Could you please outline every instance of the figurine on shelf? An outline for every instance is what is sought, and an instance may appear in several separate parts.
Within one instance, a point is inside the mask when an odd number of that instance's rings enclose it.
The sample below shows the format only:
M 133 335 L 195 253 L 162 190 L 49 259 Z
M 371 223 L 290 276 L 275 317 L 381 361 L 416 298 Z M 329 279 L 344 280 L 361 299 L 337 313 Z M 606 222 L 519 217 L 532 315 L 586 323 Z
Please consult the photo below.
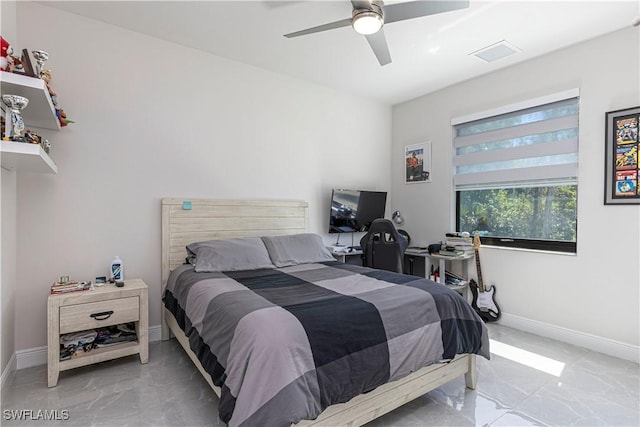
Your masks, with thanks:
M 0 36 L 0 69 L 3 71 L 9 71 L 9 72 L 13 70 L 13 58 L 12 56 L 13 50 L 11 46 L 7 40 Z
M 63 109 L 59 108 L 58 103 L 57 94 L 51 87 L 50 83 L 52 75 L 50 69 L 45 69 L 40 72 L 40 78 L 45 81 L 46 86 L 54 107 L 56 111 L 56 115 L 61 127 L 65 127 L 70 123 L 74 123 L 74 121 L 67 118 L 66 114 Z
M 56 109 L 56 115 L 58 119 L 61 126 L 62 127 L 66 126 L 70 123 L 76 123 L 72 120 L 67 118 L 66 113 L 61 109 Z
M 37 144 L 41 144 L 41 137 L 34 131 L 27 129 L 24 136 L 25 137 L 25 141 L 23 142 Z
M 49 95 L 50 95 L 54 107 L 57 107 L 57 94 L 51 87 L 50 82 L 52 77 L 51 70 L 47 69 L 40 71 L 40 78 L 45 81 Z
M 19 57 L 12 55 L 10 55 L 12 67 L 12 72 L 14 73 L 26 75 L 23 63 Z
M 0 70 L 5 71 L 26 75 L 22 60 L 17 56 L 13 55 L 14 51 L 13 48 L 9 42 L 0 35 Z

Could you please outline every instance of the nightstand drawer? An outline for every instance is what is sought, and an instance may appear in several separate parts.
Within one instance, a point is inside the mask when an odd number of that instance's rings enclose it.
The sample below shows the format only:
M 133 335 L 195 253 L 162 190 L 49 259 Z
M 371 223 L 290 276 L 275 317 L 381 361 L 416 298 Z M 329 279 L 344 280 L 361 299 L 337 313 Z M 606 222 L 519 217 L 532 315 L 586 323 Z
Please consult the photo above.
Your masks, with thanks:
M 111 325 L 137 321 L 139 320 L 139 297 L 130 297 L 96 302 L 65 306 L 60 307 L 60 334 L 82 330 L 98 328 Z

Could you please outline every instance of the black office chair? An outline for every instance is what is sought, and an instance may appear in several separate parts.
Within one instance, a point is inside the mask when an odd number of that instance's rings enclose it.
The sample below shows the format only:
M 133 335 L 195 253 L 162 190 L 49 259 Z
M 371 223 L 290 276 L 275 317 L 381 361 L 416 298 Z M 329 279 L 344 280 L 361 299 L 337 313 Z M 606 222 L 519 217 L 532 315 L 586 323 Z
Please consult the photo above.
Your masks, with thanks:
M 401 235 L 390 220 L 381 218 L 373 221 L 367 233 L 360 241 L 360 245 L 363 251 L 363 265 L 369 267 L 403 273 L 404 258 L 404 254 L 408 244 L 408 239 Z

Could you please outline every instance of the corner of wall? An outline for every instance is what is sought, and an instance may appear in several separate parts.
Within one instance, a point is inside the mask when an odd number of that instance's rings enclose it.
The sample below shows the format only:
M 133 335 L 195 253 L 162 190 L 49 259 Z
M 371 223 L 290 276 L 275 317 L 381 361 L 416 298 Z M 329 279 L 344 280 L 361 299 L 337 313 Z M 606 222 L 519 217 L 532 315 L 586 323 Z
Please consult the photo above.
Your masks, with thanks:
M 1 237 L 0 248 L 0 369 L 4 372 L 13 358 L 15 362 L 15 291 L 17 270 L 16 265 L 17 239 L 17 212 L 16 208 L 17 194 L 17 180 L 16 173 L 2 169 L 0 183 L 1 187 L 0 208 L 0 233 Z
M 16 357 L 15 352 L 9 360 L 6 367 L 2 371 L 0 382 L 0 394 L 4 395 L 6 392 L 6 388 L 12 380 L 15 374 L 17 367 Z
M 15 173 L 2 169 L 0 181 L 1 188 L 0 215 L 0 233 L 2 240 L 0 247 L 0 307 L 2 308 L 0 318 L 0 368 L 2 372 L 2 386 L 5 382 L 5 373 L 10 366 L 12 359 L 14 366 L 13 371 L 15 371 L 15 341 L 13 332 L 6 334 L 7 331 L 14 329 L 14 311 L 5 313 L 4 307 L 14 307 L 13 292 L 10 277 L 7 276 L 7 271 L 15 276 L 16 269 L 15 264 L 9 266 L 5 265 L 4 259 L 7 249 L 5 245 L 5 235 L 8 230 L 16 230 L 16 224 L 5 223 L 5 210 L 9 206 L 16 206 L 16 188 Z M 0 4 L 0 27 L 2 36 L 12 44 L 17 44 L 17 2 L 2 0 Z M 9 292 L 4 292 L 9 285 Z M 15 245 L 15 240 L 9 244 Z M 10 235 L 15 232 L 10 231 Z

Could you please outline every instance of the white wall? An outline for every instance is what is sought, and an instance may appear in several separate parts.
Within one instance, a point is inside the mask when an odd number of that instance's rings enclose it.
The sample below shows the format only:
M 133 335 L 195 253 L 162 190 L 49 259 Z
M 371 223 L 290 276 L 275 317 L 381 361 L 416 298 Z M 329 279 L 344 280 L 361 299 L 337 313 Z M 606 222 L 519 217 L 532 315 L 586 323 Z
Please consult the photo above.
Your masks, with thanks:
M 125 277 L 142 277 L 150 287 L 150 326 L 160 324 L 160 197 L 259 199 L 302 199 L 309 202 L 310 230 L 323 234 L 327 231 L 330 193 L 332 186 L 388 190 L 390 185 L 391 106 L 379 104 L 286 77 L 29 2 L 20 2 L 17 9 L 21 44 L 50 52 L 50 59 L 45 66 L 53 70 L 52 84 L 68 117 L 77 121 L 58 132 L 47 132 L 53 145 L 51 154 L 60 169 L 56 176 L 32 175 L 18 177 L 18 287 L 16 291 L 16 350 L 46 345 L 46 302 L 48 287 L 59 275 L 69 275 L 75 279 L 89 279 L 106 274 L 113 255 L 123 258 Z
M 635 347 L 639 345 L 640 231 L 640 206 L 603 206 L 605 112 L 640 105 L 640 47 L 638 28 L 628 28 L 443 90 L 393 107 L 393 145 L 392 206 L 405 214 L 407 229 L 417 243 L 437 242 L 444 238 L 444 233 L 452 229 L 454 211 L 451 172 L 451 119 L 457 117 L 573 88 L 580 88 L 579 177 L 578 202 L 578 247 L 576 256 L 558 255 L 481 247 L 481 263 L 484 281 L 496 284 L 498 301 L 507 318 L 533 321 Z M 403 185 L 402 151 L 405 145 L 428 140 L 433 142 L 433 183 Z
M 61 170 L 57 176 L 22 174 L 17 178 L 17 284 L 15 298 L 16 351 L 46 345 L 46 297 L 49 284 L 63 273 L 82 280 L 105 274 L 113 254 L 123 257 L 127 277 L 142 277 L 151 287 L 150 325 L 159 324 L 160 250 L 160 197 L 253 198 L 287 198 L 309 200 L 311 230 L 324 234 L 332 186 L 391 190 L 390 206 L 403 211 L 407 228 L 416 243 L 438 242 L 451 227 L 451 118 L 571 88 L 581 88 L 578 256 L 553 255 L 482 248 L 483 276 L 498 287 L 498 299 L 505 313 L 636 346 L 639 340 L 640 208 L 602 205 L 604 112 L 639 104 L 638 29 L 628 29 L 503 70 L 394 107 L 392 116 L 388 107 L 52 9 L 44 5 L 20 1 L 17 20 L 21 46 L 46 50 L 52 55 L 46 66 L 53 70 L 53 85 L 67 114 L 78 122 L 58 132 L 42 132 L 53 141 L 52 156 Z M 433 183 L 403 185 L 403 146 L 426 140 L 433 141 Z M 626 57 L 627 67 L 613 66 Z M 3 261 L 3 299 L 6 292 Z M 601 250 L 622 246 L 622 250 Z
M 11 357 L 15 352 L 14 328 L 15 324 L 15 303 L 17 238 L 16 234 L 17 224 L 16 210 L 17 196 L 16 192 L 17 186 L 17 173 L 2 169 L 0 181 L 0 234 L 1 238 L 0 251 L 0 360 L 0 372 L 4 374 Z M 1 1 L 0 6 L 0 35 L 14 45 L 18 44 L 16 21 L 16 1 Z
M 0 299 L 1 307 L 0 317 L 1 349 L 0 353 L 2 363 L 0 372 L 4 372 L 11 357 L 15 353 L 14 329 L 15 323 L 16 261 L 17 241 L 16 230 L 17 226 L 16 205 L 16 173 L 2 169 L 1 188 L 1 239 L 0 252 L 1 266 Z

